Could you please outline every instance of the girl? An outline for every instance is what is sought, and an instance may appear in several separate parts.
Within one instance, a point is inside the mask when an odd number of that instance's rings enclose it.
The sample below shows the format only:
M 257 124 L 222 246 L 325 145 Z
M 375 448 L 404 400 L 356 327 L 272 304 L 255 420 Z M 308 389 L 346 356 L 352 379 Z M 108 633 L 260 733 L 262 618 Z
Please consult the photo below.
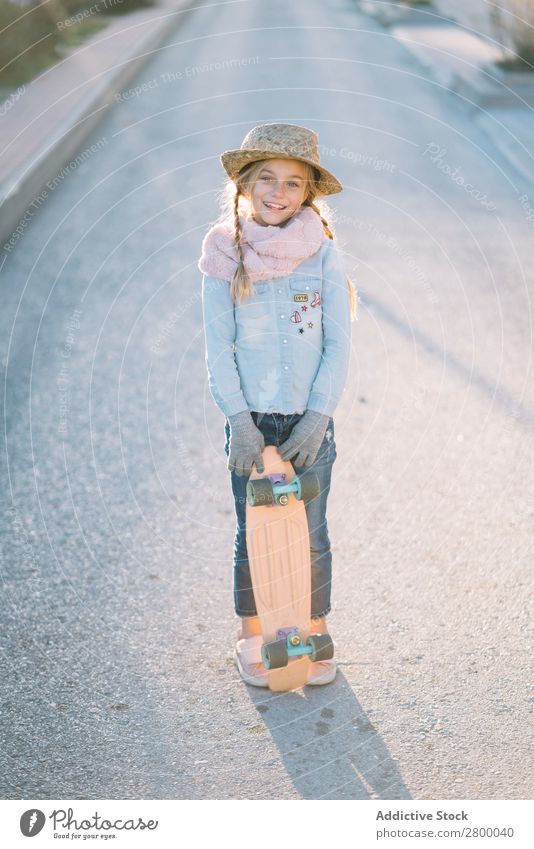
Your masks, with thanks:
M 262 452 L 265 445 L 276 445 L 283 459 L 290 459 L 299 476 L 311 468 L 319 475 L 321 494 L 305 504 L 309 528 L 312 573 L 311 626 L 314 633 L 327 633 L 325 617 L 330 612 L 331 554 L 326 519 L 326 506 L 333 462 L 336 458 L 333 415 L 345 385 L 350 356 L 351 322 L 356 312 L 356 293 L 346 273 L 318 197 L 343 190 L 337 179 L 320 164 L 318 136 L 308 128 L 286 124 L 264 124 L 249 131 L 239 150 L 225 151 L 220 158 L 229 178 L 223 193 L 223 215 L 204 237 L 199 268 L 203 274 L 202 293 L 208 379 L 213 399 L 225 416 L 226 447 L 237 521 L 234 549 L 234 608 L 243 625 L 238 631 L 235 658 L 242 679 L 256 686 L 267 686 L 267 673 L 261 662 L 261 631 L 254 600 L 246 544 L 246 484 L 253 464 L 263 472 Z M 335 660 L 311 663 L 307 684 L 325 684 L 335 679 Z

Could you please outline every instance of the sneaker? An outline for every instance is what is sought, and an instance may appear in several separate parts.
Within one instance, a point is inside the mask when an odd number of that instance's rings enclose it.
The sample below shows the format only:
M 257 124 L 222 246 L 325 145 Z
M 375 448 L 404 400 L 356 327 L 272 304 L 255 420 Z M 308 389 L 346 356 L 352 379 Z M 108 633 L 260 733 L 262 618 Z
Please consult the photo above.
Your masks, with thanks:
M 268 673 L 263 664 L 261 658 L 261 647 L 263 643 L 263 637 L 259 635 L 246 638 L 241 637 L 241 633 L 239 630 L 234 656 L 239 673 L 245 682 L 253 686 L 262 687 L 268 687 Z
M 337 666 L 335 659 L 329 659 L 329 660 L 310 662 L 310 663 L 306 685 L 323 685 L 332 682 L 336 676 Z

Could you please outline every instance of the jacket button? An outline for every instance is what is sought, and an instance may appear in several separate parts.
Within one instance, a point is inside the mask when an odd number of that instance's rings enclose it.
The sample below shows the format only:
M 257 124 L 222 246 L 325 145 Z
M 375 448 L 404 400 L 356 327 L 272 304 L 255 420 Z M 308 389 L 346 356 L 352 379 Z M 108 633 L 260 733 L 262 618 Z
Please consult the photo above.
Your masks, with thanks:
M 285 370 L 287 371 L 289 367 L 288 365 L 284 365 L 284 370 Z
M 285 344 L 287 344 L 287 340 L 288 342 L 287 338 L 285 338 L 281 341 Z
M 282 289 L 278 289 L 278 293 L 281 294 L 282 294 L 283 290 Z
M 284 313 L 283 315 L 282 313 L 280 316 L 281 319 L 284 319 L 285 317 Z

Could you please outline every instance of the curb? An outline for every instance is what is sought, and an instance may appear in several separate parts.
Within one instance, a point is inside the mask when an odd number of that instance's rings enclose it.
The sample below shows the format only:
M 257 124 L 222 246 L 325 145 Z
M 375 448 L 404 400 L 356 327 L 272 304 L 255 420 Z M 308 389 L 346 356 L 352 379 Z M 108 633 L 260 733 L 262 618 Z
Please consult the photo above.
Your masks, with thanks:
M 457 75 L 454 81 L 453 91 L 472 100 L 480 108 L 497 106 L 523 108 L 527 106 L 534 107 L 534 73 L 503 71 L 498 65 L 491 64 L 481 67 L 479 73 L 470 77 L 462 75 Z
M 73 157 L 84 141 L 107 113 L 108 109 L 115 104 L 114 95 L 128 83 L 146 63 L 154 57 L 153 53 L 182 22 L 183 15 L 194 9 L 196 0 L 174 0 L 174 5 L 160 4 L 149 9 L 148 14 L 160 12 L 160 16 L 146 22 L 140 35 L 133 29 L 128 45 L 120 52 L 120 63 L 91 84 L 89 90 L 81 96 L 65 118 L 53 127 L 53 135 L 43 130 L 36 150 L 28 150 L 28 154 L 4 179 L 0 179 L 0 239 L 4 244 L 13 236 L 30 206 L 44 190 L 47 182 L 54 178 Z M 97 55 L 99 40 L 125 29 L 125 25 L 142 20 L 148 16 L 146 10 L 142 12 L 133 12 L 100 32 L 93 40 L 89 40 L 82 46 Z M 50 79 L 45 75 L 28 85 L 36 110 L 35 119 L 40 103 L 39 94 L 41 90 L 49 95 Z M 22 135 L 31 133 L 30 120 L 23 129 Z M 62 73 L 62 68 L 55 66 L 49 71 L 52 76 L 55 69 Z
M 362 13 L 374 18 L 383 26 L 386 27 L 402 23 L 410 24 L 423 23 L 428 24 L 432 19 L 430 13 L 433 11 L 431 3 L 426 4 L 422 3 L 417 5 L 408 5 L 383 2 L 383 4 L 378 4 L 373 0 L 359 0 L 359 8 Z

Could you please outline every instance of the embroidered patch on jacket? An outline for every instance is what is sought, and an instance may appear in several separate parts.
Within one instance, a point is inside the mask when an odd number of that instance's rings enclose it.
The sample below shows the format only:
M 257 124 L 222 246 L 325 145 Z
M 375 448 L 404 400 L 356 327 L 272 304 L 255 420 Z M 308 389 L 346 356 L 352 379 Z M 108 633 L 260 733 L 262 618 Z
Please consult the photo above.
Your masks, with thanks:
M 294 323 L 299 323 L 303 320 L 302 319 L 299 312 L 295 311 L 291 316 L 290 321 Z
M 316 307 L 321 306 L 321 302 L 320 293 L 316 291 L 314 291 L 314 298 L 311 304 L 312 307 Z
M 299 293 L 294 295 L 294 298 L 293 298 L 295 302 L 304 302 L 308 301 L 308 295 L 304 293 Z

